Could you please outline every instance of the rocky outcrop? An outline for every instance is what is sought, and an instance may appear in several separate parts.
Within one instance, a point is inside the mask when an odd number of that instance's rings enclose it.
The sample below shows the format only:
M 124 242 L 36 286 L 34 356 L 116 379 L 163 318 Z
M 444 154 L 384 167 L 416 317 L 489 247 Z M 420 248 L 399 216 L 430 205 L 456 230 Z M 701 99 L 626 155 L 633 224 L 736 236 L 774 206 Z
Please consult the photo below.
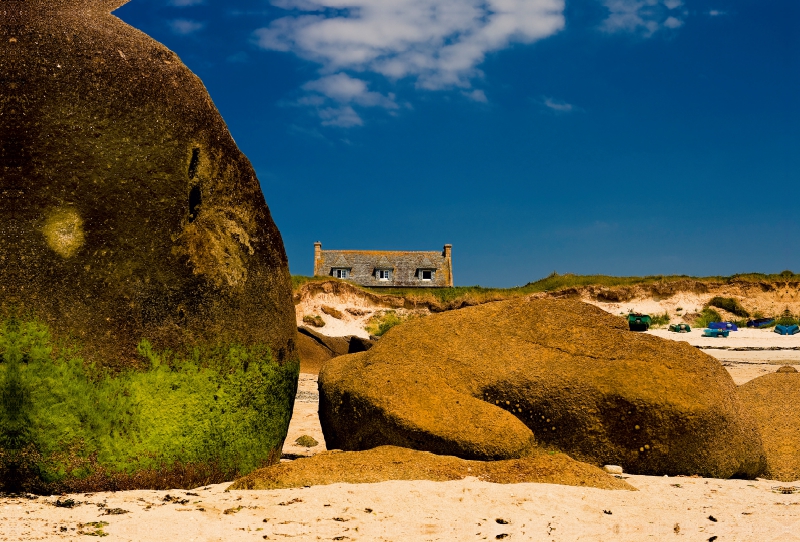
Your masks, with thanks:
M 168 49 L 110 14 L 126 0 L 7 0 L 0 12 L 0 218 L 0 311 L 6 321 L 1 327 L 0 386 L 15 399 L 0 402 L 0 487 L 11 490 L 29 486 L 21 478 L 41 476 L 53 481 L 103 472 L 95 488 L 150 486 L 152 480 L 180 480 L 181 485 L 201 484 L 279 458 L 297 382 L 296 325 L 287 260 L 280 234 L 272 219 L 251 164 L 239 150 L 200 80 Z M 145 384 L 119 385 L 118 392 L 98 396 L 119 399 L 102 414 L 115 417 L 110 430 L 80 438 L 66 430 L 41 444 L 52 425 L 43 421 L 50 403 L 85 405 L 63 378 L 38 379 L 64 356 L 43 357 L 32 350 L 32 340 L 47 345 L 51 334 L 61 353 L 78 351 L 87 364 L 71 363 L 63 370 L 77 372 L 73 383 L 104 385 L 109 382 L 82 374 L 82 370 L 146 381 L 153 389 L 143 394 L 163 401 L 162 415 L 146 422 L 139 409 L 118 407 Z M 221 389 L 241 398 L 242 415 L 226 425 L 232 433 L 202 434 L 222 408 L 207 381 L 219 378 Z M 172 363 L 174 384 L 165 388 L 146 372 L 162 370 Z M 9 360 L 25 363 L 36 359 L 37 370 L 18 371 Z M 196 366 L 179 383 L 180 364 Z M 93 431 L 96 425 L 75 424 L 79 431 Z M 207 400 L 212 402 L 192 415 L 186 413 Z M 175 455 L 165 456 L 165 447 L 175 448 Z M 169 410 L 184 399 L 183 409 Z
M 756 477 L 764 469 L 764 454 L 757 428 L 739 402 L 732 379 L 716 360 L 686 344 L 629 332 L 624 320 L 576 300 L 510 300 L 415 319 L 391 330 L 368 352 L 335 358 L 324 365 L 319 378 L 321 424 L 328 447 L 355 451 L 390 444 L 472 459 L 501 459 L 528 456 L 541 447 L 561 450 L 582 462 L 622 465 L 626 472 L 642 474 L 695 474 L 714 477 Z
M 4 4 L 0 56 L 3 90 L 0 100 L 0 212 L 4 225 L 0 238 L 1 307 L 42 320 L 56 336 L 78 338 L 84 355 L 98 364 L 120 368 L 137 363 L 136 346 L 145 337 L 157 347 L 174 349 L 203 342 L 229 341 L 266 344 L 280 360 L 294 357 L 295 322 L 287 260 L 280 234 L 272 219 L 251 164 L 239 150 L 201 82 L 172 51 L 109 13 L 126 0 L 10 0 Z
M 352 353 L 364 352 L 372 347 L 376 341 L 355 336 L 333 337 L 327 336 L 305 326 L 299 326 L 297 338 L 302 373 L 318 373 L 324 362 L 335 357 Z
M 800 374 L 791 366 L 780 367 L 777 372 L 758 377 L 744 384 L 739 387 L 739 396 L 744 406 L 753 416 L 759 428 L 765 449 L 767 466 L 764 477 L 787 482 L 800 480 L 800 406 Z

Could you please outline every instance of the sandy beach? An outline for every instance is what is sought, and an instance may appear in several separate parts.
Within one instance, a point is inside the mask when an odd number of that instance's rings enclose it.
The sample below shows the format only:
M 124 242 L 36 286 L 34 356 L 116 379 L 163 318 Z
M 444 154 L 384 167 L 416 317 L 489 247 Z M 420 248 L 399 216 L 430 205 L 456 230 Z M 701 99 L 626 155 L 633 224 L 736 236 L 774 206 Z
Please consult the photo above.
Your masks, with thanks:
M 673 539 L 700 540 L 792 540 L 800 538 L 800 485 L 766 480 L 724 480 L 687 477 L 622 476 L 639 491 L 615 491 L 547 484 L 493 484 L 473 478 L 450 482 L 394 481 L 371 484 L 340 484 L 294 489 L 255 491 L 226 491 L 229 484 L 220 484 L 191 490 L 118 492 L 41 497 L 6 497 L 0 500 L 0 540 L 79 540 L 86 536 L 107 536 L 109 541 L 174 540 L 205 542 L 229 540 L 477 540 L 612 540 L 629 541 Z M 785 349 L 800 346 L 800 337 L 783 337 L 764 330 L 743 330 L 725 339 L 703 339 L 699 330 L 685 335 L 654 329 L 651 334 L 689 342 L 721 360 L 737 384 L 778 369 L 781 364 L 800 365 L 800 350 Z M 301 374 L 297 398 L 284 451 L 284 461 L 326 450 L 317 414 L 317 375 Z M 320 443 L 307 449 L 293 443 L 301 435 L 309 435 Z
M 77 540 L 86 535 L 106 533 L 109 540 L 171 540 L 194 541 L 253 540 L 432 540 L 612 540 L 629 541 L 674 539 L 697 540 L 795 540 L 800 522 L 800 495 L 780 493 L 793 490 L 791 486 L 770 481 L 722 480 L 682 477 L 625 476 L 625 480 L 640 491 L 613 491 L 546 484 L 493 484 L 471 479 L 449 482 L 391 482 L 352 485 L 346 484 L 271 491 L 225 491 L 227 483 L 188 491 L 137 491 L 60 497 L 62 505 L 68 497 L 76 501 L 73 508 L 58 507 L 56 497 L 2 499 L 0 540 Z

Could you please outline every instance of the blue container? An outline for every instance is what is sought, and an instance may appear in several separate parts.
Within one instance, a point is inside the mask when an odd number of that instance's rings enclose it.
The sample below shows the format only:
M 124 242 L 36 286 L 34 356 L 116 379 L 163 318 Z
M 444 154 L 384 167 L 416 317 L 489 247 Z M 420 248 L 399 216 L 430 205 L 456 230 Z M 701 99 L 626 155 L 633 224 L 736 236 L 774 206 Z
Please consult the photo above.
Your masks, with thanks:
M 732 331 L 738 331 L 737 325 L 730 322 L 712 322 L 708 324 L 708 328 L 713 329 L 720 329 Z
M 751 320 L 747 322 L 747 327 L 760 328 L 766 327 L 773 323 L 775 319 L 773 318 L 762 318 L 760 319 Z
M 800 326 L 796 325 L 777 325 L 774 331 L 782 335 L 792 335 L 797 334 L 800 330 Z
M 726 329 L 710 329 L 703 329 L 703 337 L 712 337 L 717 338 L 721 337 L 725 338 L 729 336 L 730 330 Z

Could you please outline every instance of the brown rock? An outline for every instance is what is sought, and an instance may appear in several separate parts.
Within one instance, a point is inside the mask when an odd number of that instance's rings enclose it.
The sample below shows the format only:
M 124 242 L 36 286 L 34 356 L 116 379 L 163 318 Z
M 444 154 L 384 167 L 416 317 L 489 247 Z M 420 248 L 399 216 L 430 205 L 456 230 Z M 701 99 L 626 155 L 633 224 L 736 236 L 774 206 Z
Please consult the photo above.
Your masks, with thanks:
M 300 358 L 300 373 L 318 374 L 321 367 L 324 362 L 334 357 L 333 353 L 323 344 L 303 333 L 298 333 L 297 338 L 298 353 Z
M 324 335 L 306 326 L 300 326 L 297 329 L 299 335 L 304 335 L 312 339 L 325 348 L 330 352 L 332 357 L 344 355 L 349 353 L 349 337 L 337 337 Z
M 738 391 L 740 399 L 744 406 L 753 416 L 759 428 L 765 451 L 767 467 L 763 477 L 786 482 L 800 480 L 800 406 L 800 375 L 794 367 L 784 366 L 774 373 L 761 376 L 739 386 Z
M 0 240 L 0 306 L 44 321 L 57 336 L 78 338 L 86 356 L 102 364 L 120 367 L 136 362 L 136 344 L 145 336 L 159 349 L 223 340 L 269 345 L 280 360 L 294 357 L 295 326 L 288 265 L 281 237 L 270 215 L 252 166 L 235 144 L 201 81 L 170 50 L 108 13 L 126 0 L 11 0 L 3 3 L 0 43 L 0 70 L 3 74 L 0 123 L 0 212 L 4 225 Z
M 735 384 L 717 360 L 686 344 L 628 332 L 625 321 L 590 305 L 570 300 L 514 300 L 473 307 L 410 321 L 390 331 L 368 352 L 335 358 L 324 365 L 319 377 L 321 425 L 328 447 L 359 451 L 387 443 L 472 459 L 504 459 L 534 454 L 538 446 L 557 449 L 594 465 L 616 464 L 633 474 L 695 474 L 714 477 L 756 477 L 764 467 L 763 451 L 756 425 L 738 403 Z
M 317 374 L 324 362 L 335 357 L 351 353 L 367 351 L 376 341 L 355 336 L 333 337 L 327 336 L 305 326 L 299 326 L 297 338 L 299 355 L 301 363 L 300 372 L 305 373 Z

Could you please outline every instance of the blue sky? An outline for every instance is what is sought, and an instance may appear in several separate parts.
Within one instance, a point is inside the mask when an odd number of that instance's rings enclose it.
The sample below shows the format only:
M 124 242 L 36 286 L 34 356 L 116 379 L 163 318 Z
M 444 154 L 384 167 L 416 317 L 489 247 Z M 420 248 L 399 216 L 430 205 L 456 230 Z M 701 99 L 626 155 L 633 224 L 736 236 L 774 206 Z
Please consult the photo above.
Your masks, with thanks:
M 173 49 L 204 82 L 239 145 L 253 163 L 271 211 L 283 235 L 293 275 L 312 273 L 313 242 L 320 239 L 324 248 L 434 250 L 452 242 L 456 285 L 519 286 L 555 271 L 623 275 L 800 271 L 800 207 L 797 188 L 800 172 L 800 3 L 793 0 L 574 0 L 346 0 L 133 0 L 114 14 Z

